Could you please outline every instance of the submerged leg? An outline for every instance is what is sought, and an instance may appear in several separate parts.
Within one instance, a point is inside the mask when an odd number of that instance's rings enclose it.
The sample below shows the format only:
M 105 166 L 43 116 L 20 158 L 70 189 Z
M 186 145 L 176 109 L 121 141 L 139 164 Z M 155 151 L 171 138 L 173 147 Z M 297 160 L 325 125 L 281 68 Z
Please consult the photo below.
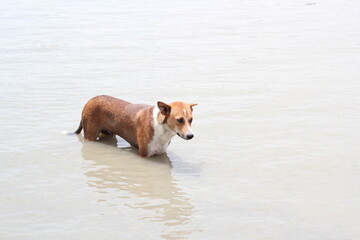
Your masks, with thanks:
M 106 130 L 102 130 L 101 133 L 105 135 L 113 136 L 113 135 L 110 131 Z
M 84 134 L 84 138 L 91 141 L 96 141 L 97 138 L 100 132 L 98 128 L 93 124 L 90 123 L 86 121 L 83 121 Z
M 148 153 L 147 148 L 146 146 L 139 145 L 139 152 L 140 156 L 146 158 L 144 157 L 148 157 Z

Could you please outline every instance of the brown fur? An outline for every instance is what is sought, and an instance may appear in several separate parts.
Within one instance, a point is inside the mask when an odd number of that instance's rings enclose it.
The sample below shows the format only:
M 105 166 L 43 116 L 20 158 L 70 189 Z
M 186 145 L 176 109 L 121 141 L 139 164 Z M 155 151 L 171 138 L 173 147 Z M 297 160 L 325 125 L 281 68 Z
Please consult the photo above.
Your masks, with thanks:
M 148 145 L 152 140 L 154 135 L 154 131 L 152 123 L 153 119 L 153 106 L 141 104 L 133 104 L 126 101 L 109 96 L 101 95 L 103 96 L 97 96 L 91 99 L 85 104 L 79 126 L 75 133 L 79 134 L 83 128 L 84 132 L 84 138 L 91 141 L 95 141 L 100 133 L 108 135 L 118 135 L 135 147 L 139 149 L 139 154 L 143 157 L 148 157 Z M 161 124 L 166 124 L 175 132 L 180 136 L 184 138 L 191 125 L 192 113 L 192 107 L 197 104 L 186 104 L 182 102 L 175 102 L 168 105 L 158 101 L 158 108 L 161 110 L 157 117 L 157 121 Z M 183 117 L 185 123 L 181 124 L 176 120 Z
M 81 120 L 79 127 L 75 132 L 77 134 L 81 132 L 82 128 L 84 129 L 84 138 L 91 141 L 95 141 L 100 133 L 114 134 L 118 135 L 135 147 L 139 148 L 139 152 L 141 156 L 146 156 L 147 152 L 147 144 L 151 139 L 153 135 L 153 130 L 151 124 L 147 119 L 151 119 L 152 106 L 140 104 L 134 104 L 112 97 L 103 95 L 92 98 L 88 101 L 84 107 Z

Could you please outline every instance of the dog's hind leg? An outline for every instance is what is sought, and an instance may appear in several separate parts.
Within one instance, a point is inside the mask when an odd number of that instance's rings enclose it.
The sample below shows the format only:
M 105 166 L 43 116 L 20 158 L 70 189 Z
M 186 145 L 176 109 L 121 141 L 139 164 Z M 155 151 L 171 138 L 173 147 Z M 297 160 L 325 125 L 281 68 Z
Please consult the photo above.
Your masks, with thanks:
M 114 135 L 109 131 L 107 130 L 102 130 L 101 133 L 105 135 L 112 136 Z
M 100 132 L 101 131 L 97 128 L 96 124 L 92 124 L 86 121 L 83 121 L 84 134 L 84 138 L 91 141 L 96 141 L 97 138 Z
M 115 138 L 116 140 L 115 134 L 114 134 L 111 132 L 107 130 L 101 130 L 99 136 L 98 134 L 99 139 L 102 138 Z

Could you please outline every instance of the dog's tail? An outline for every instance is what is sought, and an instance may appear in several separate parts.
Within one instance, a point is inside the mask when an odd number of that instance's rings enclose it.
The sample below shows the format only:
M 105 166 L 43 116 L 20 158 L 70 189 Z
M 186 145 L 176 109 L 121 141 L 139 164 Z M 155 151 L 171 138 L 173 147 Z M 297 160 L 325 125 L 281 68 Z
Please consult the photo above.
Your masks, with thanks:
M 83 127 L 82 126 L 81 121 L 78 128 L 74 133 L 77 134 L 79 134 L 82 130 Z

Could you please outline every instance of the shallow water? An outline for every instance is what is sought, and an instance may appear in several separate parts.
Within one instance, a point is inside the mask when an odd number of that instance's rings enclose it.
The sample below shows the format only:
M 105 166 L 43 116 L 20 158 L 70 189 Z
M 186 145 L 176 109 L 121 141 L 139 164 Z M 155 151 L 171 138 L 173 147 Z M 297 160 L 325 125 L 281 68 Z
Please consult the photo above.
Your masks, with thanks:
M 0 21 L 0 239 L 285 239 L 360 239 L 360 203 L 360 64 L 359 1 L 201 1 L 8 1 L 1 4 Z M 189 142 L 175 137 L 165 155 L 143 160 L 123 139 L 104 139 L 99 142 L 84 142 L 82 136 L 60 133 L 77 129 L 82 107 L 89 98 L 101 94 L 107 94 L 138 103 L 155 104 L 157 100 L 168 102 L 179 100 L 200 104 L 194 108 L 194 139 Z

